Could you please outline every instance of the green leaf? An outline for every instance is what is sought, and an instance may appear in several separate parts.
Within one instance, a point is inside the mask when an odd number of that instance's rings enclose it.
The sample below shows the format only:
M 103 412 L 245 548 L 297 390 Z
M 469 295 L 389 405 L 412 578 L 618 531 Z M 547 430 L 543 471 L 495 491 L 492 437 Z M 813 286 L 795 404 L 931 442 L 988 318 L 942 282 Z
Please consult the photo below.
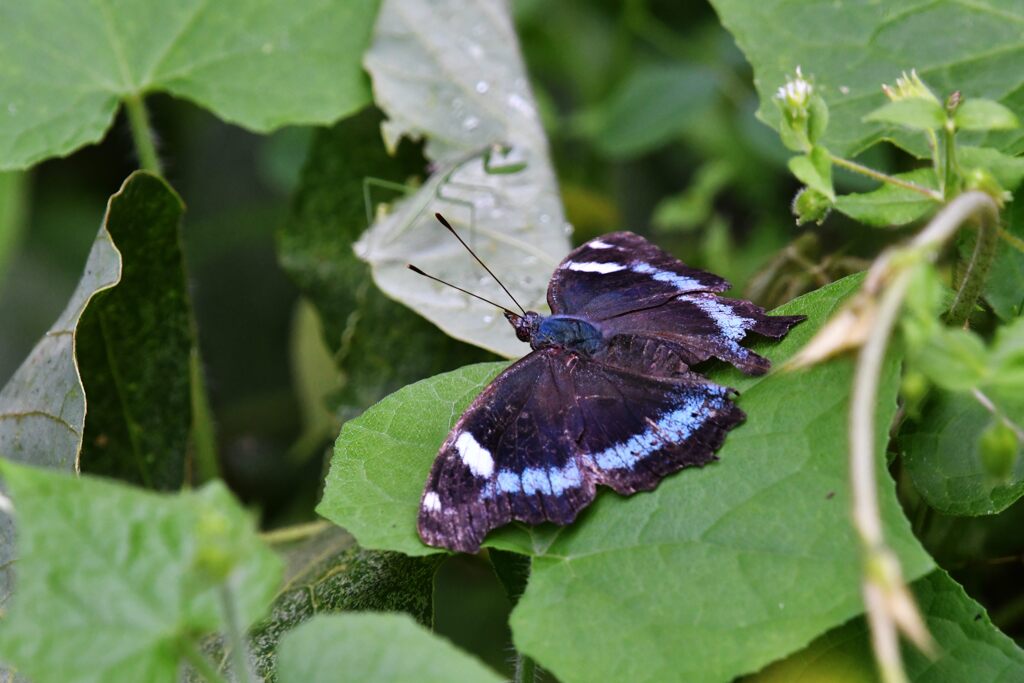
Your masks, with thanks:
M 1024 158 L 1017 156 L 1010 156 L 992 148 L 982 147 L 958 146 L 957 155 L 960 165 L 965 168 L 981 168 L 992 173 L 1004 189 L 1011 191 L 1016 190 L 1024 178 Z
M 887 123 L 918 130 L 938 130 L 944 127 L 946 119 L 946 113 L 939 103 L 930 99 L 918 98 L 910 98 L 887 103 L 863 117 L 865 121 Z
M 370 268 L 353 254 L 352 244 L 366 226 L 362 182 L 367 178 L 401 180 L 423 164 L 418 152 L 403 145 L 395 158 L 386 153 L 379 139 L 380 113 L 371 108 L 316 134 L 290 217 L 278 235 L 278 256 L 283 267 L 320 314 L 323 338 L 342 374 L 340 389 L 330 397 L 344 417 L 358 413 L 385 395 L 410 382 L 490 356 L 445 335 L 433 325 L 379 292 L 371 281 Z M 437 238 L 445 238 L 441 226 Z
M 327 683 L 341 679 L 355 681 L 386 681 L 390 683 L 447 683 L 457 681 L 497 683 L 503 679 L 470 655 L 459 650 L 445 639 L 434 635 L 407 616 L 392 614 L 346 614 L 331 616 L 318 616 L 286 635 L 282 641 L 278 667 L 278 680 L 282 683 Z
M 831 201 L 835 201 L 835 193 L 832 185 L 831 162 L 827 151 L 820 147 L 814 147 L 809 154 L 791 158 L 788 163 L 789 168 L 796 178 L 812 189 L 822 194 Z
M 929 631 L 937 642 L 937 657 L 933 659 L 908 646 L 903 649 L 906 672 L 910 681 L 924 683 L 967 681 L 974 683 L 1003 683 L 1011 680 L 1024 666 L 1024 651 L 992 624 L 984 607 L 970 598 L 959 585 L 940 569 L 913 583 L 912 589 Z M 774 664 L 750 679 L 749 683 L 818 683 L 822 681 L 842 681 L 846 683 L 871 683 L 878 680 L 867 625 L 863 618 L 859 618 L 818 638 L 806 648 L 783 661 Z
M 350 535 L 337 528 L 330 528 L 305 542 L 287 549 L 284 585 L 274 600 L 270 615 L 253 629 L 251 639 L 257 674 L 269 679 L 275 668 L 277 646 L 282 636 L 290 630 L 318 614 L 345 611 L 404 611 L 422 625 L 429 626 L 433 619 L 432 598 L 433 580 L 440 558 L 411 558 L 397 553 L 365 550 L 358 547 Z
M 504 361 L 472 365 L 433 377 L 403 388 L 382 400 L 359 417 L 346 423 L 337 440 L 318 513 L 348 530 L 363 547 L 392 550 L 415 556 L 439 552 L 420 542 L 416 529 L 419 501 L 431 462 L 455 420 L 485 385 L 508 365 Z
M 386 295 L 408 306 L 452 336 L 507 357 L 522 355 L 523 347 L 509 332 L 509 325 L 495 308 L 410 272 L 406 267 L 411 261 L 430 274 L 512 305 L 491 278 L 482 278 L 479 266 L 437 222 L 433 214 L 440 211 L 467 239 L 479 255 L 528 309 L 543 308 L 550 274 L 569 249 L 570 226 L 566 224 L 545 135 L 530 88 L 507 6 L 448 0 L 385 0 L 365 62 L 373 81 L 375 100 L 390 118 L 382 127 L 389 149 L 402 137 L 425 140 L 424 152 L 436 170 L 411 197 L 394 205 L 390 213 L 379 218 L 357 245 L 357 253 L 372 266 L 374 281 Z
M 1012 320 L 1024 313 L 1024 252 L 1001 238 L 985 286 L 985 297 L 995 313 L 1004 321 Z M 1011 238 L 1015 237 L 1019 244 L 1024 244 L 1024 201 L 1014 201 L 1009 204 L 1005 212 L 1007 232 Z
M 232 2 L 124 0 L 114 5 L 77 0 L 5 3 L 0 13 L 0 97 L 6 109 L 0 117 L 0 169 L 25 168 L 47 157 L 65 155 L 86 144 L 100 140 L 112 122 L 120 100 L 161 90 L 201 105 L 227 121 L 258 131 L 267 131 L 288 124 L 327 124 L 368 104 L 369 90 L 360 64 L 377 10 L 377 1 L 324 4 L 310 0 L 284 4 L 263 0 Z
M 551 670 L 561 680 L 686 678 L 720 680 L 748 672 L 803 645 L 808 639 L 861 611 L 858 550 L 848 516 L 846 422 L 851 363 L 843 359 L 800 373 L 747 377 L 734 370 L 716 370 L 710 378 L 740 389 L 748 422 L 728 437 L 718 464 L 668 477 L 655 491 L 624 499 L 604 491 L 576 523 L 568 528 L 511 526 L 492 535 L 486 545 L 535 556 L 530 583 L 511 618 L 516 647 Z M 437 448 L 461 410 L 504 365 L 475 365 L 404 388 L 345 426 L 340 436 L 319 513 L 350 530 L 365 545 L 419 555 L 434 551 L 418 541 L 415 526 L 420 493 Z M 756 348 L 777 363 L 795 352 L 862 281 L 854 276 L 794 301 L 779 312 L 809 314 L 809 319 L 779 344 L 759 343 Z M 887 538 L 897 550 L 911 580 L 932 566 L 910 533 L 883 468 L 878 475 Z M 897 358 L 887 363 L 879 401 L 878 438 L 881 445 L 895 405 Z M 686 649 L 656 649 L 666 632 L 688 644 Z
M 968 99 L 958 106 L 954 117 L 954 121 L 958 129 L 967 130 L 1007 130 L 1019 127 L 1019 119 L 1011 110 L 995 101 L 984 99 Z
M 915 191 L 884 182 L 879 188 L 870 192 L 844 195 L 837 197 L 835 203 L 836 209 L 856 220 L 871 226 L 881 227 L 905 225 L 921 218 L 938 208 L 939 203 Z M 937 185 L 934 169 L 924 168 L 905 173 L 894 174 L 894 177 L 925 187 L 935 189 Z
M 121 276 L 117 286 L 98 294 L 82 315 L 76 334 L 76 354 L 88 405 L 80 463 L 83 470 L 166 490 L 177 489 L 184 483 L 190 426 L 192 421 L 190 359 L 195 344 L 191 307 L 180 243 L 180 220 L 184 207 L 178 195 L 161 178 L 139 171 L 128 178 L 119 192 L 110 199 L 102 230 L 108 233 L 121 257 Z
M 1007 479 L 997 479 L 988 473 L 982 459 L 980 438 L 992 420 L 992 414 L 971 395 L 936 392 L 927 404 L 920 420 L 905 428 L 899 440 L 904 449 L 904 462 L 915 486 L 931 507 L 949 515 L 985 515 L 998 513 L 1017 500 L 1024 492 L 1024 460 L 1018 457 Z
M 639 156 L 669 142 L 688 126 L 692 125 L 694 117 L 710 106 L 716 91 L 715 74 L 705 67 L 676 63 L 672 64 L 643 64 L 633 70 L 595 110 L 584 114 L 584 131 L 600 152 L 611 158 L 621 159 Z
M 240 621 L 247 625 L 263 614 L 280 582 L 280 560 L 255 536 L 253 521 L 219 482 L 175 496 L 147 492 L 95 478 L 74 476 L 4 462 L 0 465 L 16 511 L 19 555 L 15 593 L 0 632 L 0 658 L 38 683 L 68 683 L 118 680 L 177 681 L 182 648 L 200 635 L 221 629 L 220 584 L 206 569 L 213 557 L 229 563 L 227 579 Z
M 920 347 L 908 351 L 908 365 L 921 372 L 935 385 L 951 391 L 965 391 L 977 386 L 987 379 L 989 370 L 988 353 L 984 343 L 978 335 L 971 331 L 962 329 L 954 329 L 938 325 Z
M 882 123 L 863 121 L 863 117 L 886 102 L 880 87 L 883 83 L 892 84 L 902 71 L 913 68 L 936 93 L 945 94 L 964 89 L 973 96 L 1001 101 L 1014 110 L 1020 110 L 1024 72 L 1018 67 L 1024 47 L 1019 28 L 1024 19 L 1024 8 L 1016 4 L 986 1 L 966 3 L 955 0 L 915 1 L 907 3 L 802 3 L 778 0 L 751 3 L 744 0 L 711 0 L 724 25 L 732 33 L 754 70 L 754 82 L 760 98 L 759 116 L 778 131 L 781 116 L 771 98 L 798 64 L 814 81 L 815 89 L 829 105 L 830 125 L 821 143 L 840 156 L 852 156 L 887 137 L 921 157 L 929 156 L 925 138 L 918 132 L 901 130 Z M 982 140 L 1003 151 L 1019 150 L 1024 133 L 1020 130 L 996 133 L 967 133 L 960 142 L 977 145 Z M 956 40 L 950 40 L 950 27 L 955 27 Z

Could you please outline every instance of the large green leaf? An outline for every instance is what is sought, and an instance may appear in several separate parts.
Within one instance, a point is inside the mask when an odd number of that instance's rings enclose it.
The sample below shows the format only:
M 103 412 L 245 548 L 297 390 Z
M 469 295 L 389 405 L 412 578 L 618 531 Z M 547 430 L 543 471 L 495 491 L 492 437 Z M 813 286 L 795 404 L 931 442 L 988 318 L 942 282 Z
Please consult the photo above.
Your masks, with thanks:
M 376 0 L 345 3 L 324 3 L 313 0 L 285 3 L 263 0 L 224 2 L 158 0 L 49 0 L 0 4 L 0 101 L 5 109 L 0 117 L 0 168 L 23 168 L 47 157 L 65 155 L 104 136 L 122 99 L 161 90 L 194 101 L 226 120 L 261 132 L 287 124 L 329 123 L 367 104 L 370 93 L 360 63 L 377 9 Z
M 750 378 L 731 370 L 718 370 L 709 376 L 744 392 L 740 400 L 749 420 L 729 436 L 716 465 L 668 477 L 654 492 L 623 498 L 606 492 L 568 528 L 511 526 L 492 535 L 487 545 L 534 555 L 533 576 L 511 619 L 516 645 L 564 680 L 650 679 L 723 680 L 751 671 L 802 646 L 815 636 L 861 611 L 859 548 L 850 525 L 846 467 L 846 424 L 852 363 L 842 359 L 799 373 Z M 420 493 L 437 447 L 460 412 L 503 365 L 475 365 L 404 388 L 345 426 L 340 436 L 319 513 L 349 529 L 364 545 L 415 554 L 434 552 L 418 540 L 414 530 Z M 794 353 L 858 285 L 861 278 L 851 277 L 792 302 L 778 312 L 807 314 L 809 319 L 780 344 L 760 343 L 757 349 L 777 362 Z M 920 576 L 932 565 L 910 533 L 883 467 L 878 480 L 887 536 L 900 555 L 909 578 Z M 878 418 L 879 453 L 896 405 L 897 366 L 895 357 L 886 366 Z M 679 646 L 664 647 L 666 633 Z
M 905 464 L 916 488 L 932 507 L 950 515 L 979 515 L 999 513 L 1024 494 L 1024 458 L 1017 457 L 1007 478 L 997 478 L 986 469 L 981 453 L 980 436 L 995 419 L 970 393 L 937 392 L 929 402 L 920 419 L 907 429 L 900 440 L 905 449 Z
M 459 650 L 446 640 L 432 634 L 407 616 L 392 614 L 347 614 L 316 617 L 284 637 L 279 656 L 279 680 L 283 683 L 326 683 L 341 680 L 401 683 L 500 682 L 502 678 L 471 656 Z
M 545 137 L 524 68 L 508 6 L 500 0 L 467 3 L 456 0 L 384 0 L 365 63 L 373 81 L 374 99 L 389 117 L 382 130 L 390 148 L 402 137 L 425 140 L 425 154 L 435 170 L 415 193 L 378 219 L 358 244 L 359 256 L 372 265 L 374 280 L 384 293 L 419 313 L 452 336 L 512 358 L 524 352 L 498 310 L 449 288 L 428 281 L 405 268 L 410 261 L 429 273 L 512 307 L 512 303 L 469 255 L 434 219 L 435 211 L 444 214 L 465 236 L 479 255 L 527 308 L 543 307 L 550 273 L 569 249 L 568 232 Z
M 433 580 L 440 558 L 411 558 L 397 553 L 366 550 L 358 547 L 350 535 L 337 528 L 331 528 L 286 551 L 285 583 L 275 599 L 269 616 L 255 627 L 251 635 L 257 673 L 265 677 L 273 677 L 278 643 L 286 632 L 319 614 L 344 611 L 404 611 L 428 628 L 433 622 L 432 598 Z
M 320 314 L 324 337 L 343 374 L 341 391 L 332 399 L 348 413 L 359 412 L 388 393 L 408 383 L 488 356 L 482 352 L 452 339 L 408 309 L 385 296 L 371 282 L 370 268 L 355 256 L 351 245 L 366 226 L 362 181 L 370 177 L 398 182 L 421 166 L 422 160 L 417 152 L 403 145 L 395 158 L 386 154 L 378 132 L 382 118 L 378 111 L 369 109 L 315 135 L 291 215 L 278 235 L 278 253 L 282 265 Z
M 924 683 L 950 682 L 1003 683 L 1018 680 L 1024 667 L 1024 653 L 1016 644 L 993 625 L 983 607 L 968 596 L 959 585 L 942 570 L 937 570 L 911 585 L 917 602 L 938 647 L 937 657 L 932 659 L 910 647 L 904 648 L 906 671 L 910 681 Z M 749 683 L 817 683 L 824 680 L 846 683 L 872 683 L 877 680 L 876 667 L 872 654 L 867 626 L 864 618 L 858 618 L 821 636 L 803 650 L 759 673 Z
M 959 89 L 967 98 L 982 97 L 999 100 L 1017 113 L 1024 109 L 1024 39 L 1019 28 L 1024 21 L 1024 8 L 1014 0 L 982 0 L 966 3 L 955 0 L 913 0 L 897 3 L 857 1 L 840 3 L 775 0 L 753 3 L 742 0 L 711 0 L 722 21 L 754 67 L 755 84 L 761 100 L 759 116 L 776 129 L 781 118 L 771 99 L 797 66 L 813 76 L 815 87 L 829 105 L 830 123 L 822 143 L 837 154 L 853 154 L 888 136 L 917 154 L 927 153 L 923 136 L 863 121 L 864 116 L 887 101 L 879 86 L 893 83 L 903 70 L 915 69 L 941 98 Z M 1020 152 L 1024 136 L 1020 129 L 998 134 L 965 133 L 964 140 L 981 141 L 1004 150 Z M 955 27 L 956 40 L 950 40 L 950 27 Z
M 263 614 L 280 582 L 281 562 L 255 535 L 253 521 L 219 482 L 175 496 L 147 492 L 99 479 L 9 464 L 1 466 L 16 511 L 19 558 L 16 568 L 16 591 L 0 629 L 0 658 L 37 682 L 177 681 L 183 649 L 200 636 L 220 629 L 224 623 L 219 596 L 220 581 L 210 572 L 229 563 L 227 578 L 240 621 L 247 625 Z
M 108 233 L 121 257 L 121 278 L 116 286 L 97 295 L 81 317 L 76 336 L 76 354 L 88 405 L 80 462 L 84 471 L 112 476 L 161 489 L 176 489 L 183 484 L 192 418 L 190 358 L 194 344 L 190 301 L 179 236 L 180 221 L 184 206 L 175 192 L 161 178 L 139 171 L 128 178 L 119 192 L 111 198 L 102 230 Z

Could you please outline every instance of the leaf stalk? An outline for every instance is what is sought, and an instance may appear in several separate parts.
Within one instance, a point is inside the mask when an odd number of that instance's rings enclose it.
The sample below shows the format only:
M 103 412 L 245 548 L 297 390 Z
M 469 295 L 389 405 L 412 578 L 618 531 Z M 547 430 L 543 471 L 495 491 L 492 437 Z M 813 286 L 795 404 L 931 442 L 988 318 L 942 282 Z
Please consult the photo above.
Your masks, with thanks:
M 125 97 L 123 102 L 129 123 L 134 143 L 141 168 L 162 177 L 162 169 L 156 149 L 155 134 L 150 124 L 148 113 L 141 95 L 132 94 Z

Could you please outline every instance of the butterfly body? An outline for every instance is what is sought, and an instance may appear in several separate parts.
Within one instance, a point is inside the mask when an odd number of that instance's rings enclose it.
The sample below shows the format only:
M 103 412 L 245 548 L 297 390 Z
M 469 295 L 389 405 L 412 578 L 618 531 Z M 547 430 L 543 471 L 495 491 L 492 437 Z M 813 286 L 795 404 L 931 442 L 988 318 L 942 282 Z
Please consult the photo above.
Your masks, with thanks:
M 730 286 L 721 277 L 688 267 L 632 232 L 604 235 L 577 248 L 556 268 L 547 293 L 552 315 L 505 313 L 520 341 L 528 342 L 533 351 L 506 369 L 475 400 L 456 423 L 435 460 L 422 497 L 418 524 L 421 538 L 428 544 L 465 552 L 476 551 L 488 531 L 511 521 L 569 523 L 593 500 L 599 483 L 625 495 L 654 488 L 664 477 L 683 468 L 710 463 L 728 431 L 746 417 L 733 402 L 734 392 L 690 370 L 693 365 L 717 357 L 750 374 L 764 373 L 769 361 L 739 344 L 749 331 L 778 339 L 803 316 L 769 316 L 753 303 L 717 296 Z

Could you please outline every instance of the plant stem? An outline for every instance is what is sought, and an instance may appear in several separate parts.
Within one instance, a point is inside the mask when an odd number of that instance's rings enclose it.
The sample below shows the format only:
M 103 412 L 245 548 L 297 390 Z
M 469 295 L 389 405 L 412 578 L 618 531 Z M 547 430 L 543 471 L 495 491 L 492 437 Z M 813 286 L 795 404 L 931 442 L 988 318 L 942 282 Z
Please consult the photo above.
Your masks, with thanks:
M 830 155 L 832 162 L 837 166 L 862 175 L 915 192 L 937 202 L 941 202 L 943 198 L 939 192 L 915 183 L 891 176 L 880 172 L 858 163 L 835 155 Z
M 849 429 L 850 461 L 854 525 L 861 542 L 865 558 L 864 597 L 874 652 L 883 680 L 887 683 L 901 683 L 906 680 L 899 649 L 898 636 L 900 628 L 921 647 L 926 647 L 931 640 L 900 576 L 898 560 L 885 545 L 877 495 L 874 444 L 876 397 L 886 350 L 914 271 L 911 262 L 897 265 L 893 255 L 898 252 L 889 251 L 878 259 L 867 276 L 865 287 L 878 291 L 886 281 L 869 334 L 858 356 L 851 401 Z M 998 223 L 998 208 L 990 196 L 977 190 L 959 196 L 945 206 L 911 242 L 909 251 L 924 250 L 926 259 L 934 259 L 942 246 L 968 219 L 977 218 L 991 229 Z
M 124 97 L 124 104 L 141 168 L 160 176 L 162 171 L 156 149 L 155 138 L 142 97 L 136 93 Z
M 193 323 L 194 343 L 190 355 L 190 400 L 192 412 L 191 439 L 194 463 L 193 483 L 200 484 L 219 477 L 219 464 L 217 450 L 214 418 L 210 405 L 198 348 L 198 341 L 195 336 L 195 326 Z
M 226 644 L 230 651 L 234 673 L 234 678 L 240 683 L 254 683 L 248 660 L 245 635 L 239 625 L 234 597 L 228 582 L 226 580 L 219 588 L 221 603 L 225 625 Z
M 955 133 L 955 126 L 950 118 L 943 129 L 943 142 L 942 151 L 943 173 L 942 186 L 943 196 L 948 199 L 956 195 L 959 188 L 957 187 L 958 171 L 956 160 Z
M 515 662 L 514 683 L 533 683 L 536 679 L 536 666 L 534 661 L 529 657 L 521 653 L 517 653 Z
M 1024 254 L 1024 240 L 1023 240 L 1000 226 L 998 230 L 999 237 L 1001 238 L 1011 246 L 1020 252 Z
M 226 683 L 226 680 L 193 641 L 183 639 L 181 643 L 181 652 L 184 657 L 198 674 L 209 683 Z
M 283 544 L 306 539 L 317 534 L 330 526 L 329 522 L 322 520 L 285 527 L 262 533 L 260 535 L 261 540 L 268 544 L 275 545 Z
M 997 221 L 981 220 L 975 246 L 957 293 L 946 317 L 949 325 L 959 328 L 967 321 L 983 288 L 988 273 L 995 256 L 998 242 Z

